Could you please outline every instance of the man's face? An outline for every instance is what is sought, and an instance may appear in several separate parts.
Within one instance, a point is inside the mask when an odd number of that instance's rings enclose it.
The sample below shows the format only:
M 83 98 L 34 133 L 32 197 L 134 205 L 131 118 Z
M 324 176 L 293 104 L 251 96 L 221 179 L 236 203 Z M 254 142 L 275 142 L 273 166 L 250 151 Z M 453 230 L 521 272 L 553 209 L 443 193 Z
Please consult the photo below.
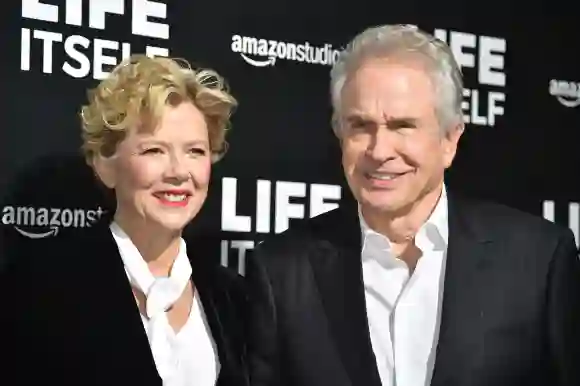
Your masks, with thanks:
M 460 125 L 447 131 L 441 127 L 436 115 L 436 94 L 430 77 L 419 61 L 411 59 L 371 59 L 363 63 L 347 79 L 342 91 L 339 112 L 342 162 L 347 181 L 355 197 L 365 211 L 394 215 L 409 210 L 426 195 L 442 184 L 445 169 L 450 166 L 456 153 L 457 143 L 462 132 Z

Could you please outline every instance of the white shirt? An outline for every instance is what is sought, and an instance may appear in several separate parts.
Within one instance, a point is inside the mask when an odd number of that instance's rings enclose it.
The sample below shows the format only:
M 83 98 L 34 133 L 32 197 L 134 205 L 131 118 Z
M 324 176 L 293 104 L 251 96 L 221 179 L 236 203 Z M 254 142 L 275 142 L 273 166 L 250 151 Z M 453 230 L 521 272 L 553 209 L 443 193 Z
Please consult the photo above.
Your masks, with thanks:
M 157 347 L 156 350 L 170 350 L 170 352 L 156 353 L 163 357 L 173 357 L 173 365 L 170 377 L 163 379 L 163 386 L 215 386 L 218 377 L 220 366 L 217 350 L 209 328 L 201 302 L 196 292 L 193 300 L 189 317 L 181 329 L 176 333 L 170 325 L 166 317 L 162 318 L 164 338 L 168 345 Z M 125 233 L 116 224 L 112 224 L 111 230 L 118 247 L 126 269 L 129 281 L 131 281 L 128 269 L 130 259 L 133 265 L 137 258 L 144 262 L 142 257 Z M 141 313 L 143 325 L 151 345 L 151 332 L 148 327 L 149 319 Z M 186 254 L 185 242 L 181 240 L 180 254 Z
M 363 278 L 370 335 L 382 386 L 428 386 L 431 380 L 439 331 L 441 302 L 443 293 L 443 281 L 448 238 L 448 227 L 447 198 L 444 186 L 442 194 L 431 216 L 419 230 L 415 238 L 415 245 L 423 252 L 411 277 L 407 265 L 392 254 L 389 240 L 384 236 L 370 229 L 359 212 L 363 240 L 362 254 Z

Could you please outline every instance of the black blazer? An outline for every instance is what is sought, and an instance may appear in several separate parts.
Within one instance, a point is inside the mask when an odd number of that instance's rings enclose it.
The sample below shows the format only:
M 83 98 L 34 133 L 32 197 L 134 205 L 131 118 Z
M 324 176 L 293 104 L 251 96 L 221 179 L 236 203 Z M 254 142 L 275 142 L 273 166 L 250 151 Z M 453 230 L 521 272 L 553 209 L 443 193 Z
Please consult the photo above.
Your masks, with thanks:
M 140 316 L 117 247 L 106 222 L 102 221 L 91 228 L 65 233 L 51 239 L 18 241 L 6 247 L 9 260 L 0 280 L 2 314 L 0 320 L 0 385 L 77 385 L 161 386 L 162 382 L 157 372 Z M 207 261 L 203 240 L 187 242 L 193 270 L 192 279 L 205 311 L 218 351 L 221 367 L 217 386 L 244 386 L 248 385 L 244 332 L 240 316 L 244 299 L 239 276 L 216 263 Z
M 449 193 L 449 239 L 440 332 L 432 381 L 432 386 L 580 386 L 580 261 L 571 231 L 540 218 L 498 205 L 461 199 Z M 250 377 L 252 386 L 380 386 L 380 381 L 370 341 L 361 270 L 361 233 L 355 207 L 343 207 L 302 223 L 258 246 L 247 266 L 247 278 L 251 296 Z

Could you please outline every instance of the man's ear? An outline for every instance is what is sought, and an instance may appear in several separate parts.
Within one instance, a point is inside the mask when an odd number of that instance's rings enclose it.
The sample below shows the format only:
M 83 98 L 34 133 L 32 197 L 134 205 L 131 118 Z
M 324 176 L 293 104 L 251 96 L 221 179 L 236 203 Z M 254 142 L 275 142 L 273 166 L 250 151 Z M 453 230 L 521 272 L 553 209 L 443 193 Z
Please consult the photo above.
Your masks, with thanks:
M 455 157 L 457 151 L 458 143 L 464 131 L 464 124 L 460 123 L 446 132 L 445 137 L 443 142 L 444 162 L 446 168 L 450 167 Z

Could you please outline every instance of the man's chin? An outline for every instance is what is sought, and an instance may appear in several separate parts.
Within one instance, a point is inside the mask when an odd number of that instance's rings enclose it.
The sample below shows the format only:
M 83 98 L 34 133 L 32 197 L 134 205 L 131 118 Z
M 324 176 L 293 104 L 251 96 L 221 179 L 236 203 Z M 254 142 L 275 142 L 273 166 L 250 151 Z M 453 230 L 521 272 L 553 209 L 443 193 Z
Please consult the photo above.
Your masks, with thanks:
M 394 203 L 380 203 L 382 204 L 376 203 L 368 203 L 365 205 L 363 205 L 364 210 L 367 211 L 378 214 L 380 213 L 383 214 L 389 214 L 397 212 L 402 207 L 392 204 Z
M 403 210 L 406 206 L 404 201 L 395 195 L 382 192 L 364 192 L 361 196 L 359 203 L 364 210 L 367 211 L 378 214 L 395 214 Z

